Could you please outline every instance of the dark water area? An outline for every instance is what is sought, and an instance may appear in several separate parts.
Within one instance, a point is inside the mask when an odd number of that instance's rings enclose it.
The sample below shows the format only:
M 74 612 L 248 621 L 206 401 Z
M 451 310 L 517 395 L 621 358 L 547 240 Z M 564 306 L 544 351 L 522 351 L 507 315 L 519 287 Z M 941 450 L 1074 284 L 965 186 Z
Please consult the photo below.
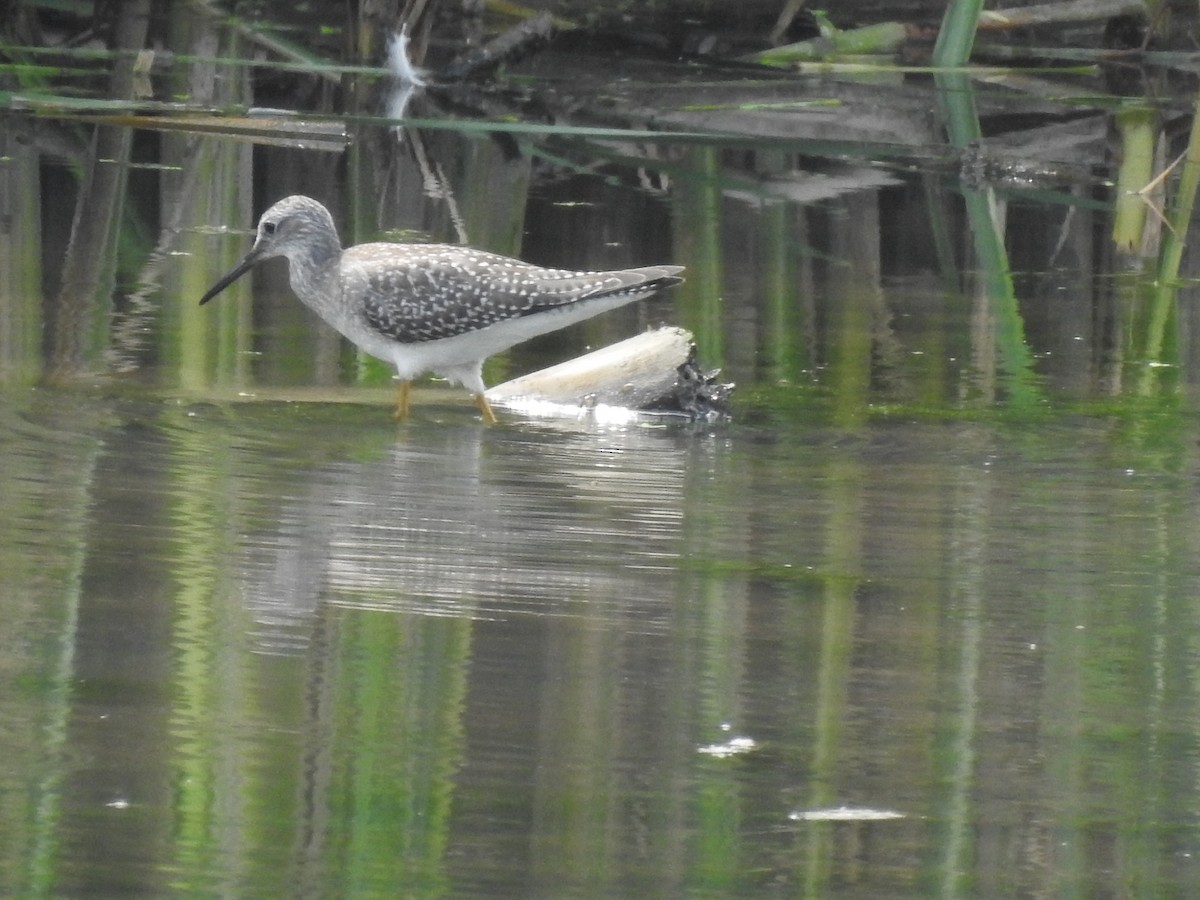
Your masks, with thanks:
M 1186 149 L 1196 85 L 1181 65 L 1146 66 L 1123 94 L 1103 70 L 1054 74 L 1053 91 L 911 73 L 772 73 L 553 45 L 504 73 L 497 87 L 395 97 L 383 75 L 349 66 L 287 68 L 243 29 L 182 7 L 144 86 L 113 99 L 110 61 L 6 83 L 0 124 L 0 894 L 16 897 L 1187 897 L 1200 885 L 1200 564 L 1200 416 L 1195 237 L 1176 213 L 1186 166 L 1137 197 L 1114 186 L 1135 106 L 1151 119 L 1157 173 Z M 409 422 L 393 422 L 391 372 L 348 345 L 294 299 L 283 262 L 268 263 L 203 308 L 197 300 L 248 249 L 259 213 L 292 192 L 327 203 L 347 244 L 380 239 L 462 242 L 547 265 L 599 269 L 670 263 L 688 267 L 685 285 L 494 356 L 484 370 L 490 385 L 663 325 L 689 329 L 701 364 L 736 386 L 728 419 L 504 410 L 489 427 L 460 388 L 422 381 Z M 1119 205 L 1147 211 L 1135 248 L 1113 238 Z

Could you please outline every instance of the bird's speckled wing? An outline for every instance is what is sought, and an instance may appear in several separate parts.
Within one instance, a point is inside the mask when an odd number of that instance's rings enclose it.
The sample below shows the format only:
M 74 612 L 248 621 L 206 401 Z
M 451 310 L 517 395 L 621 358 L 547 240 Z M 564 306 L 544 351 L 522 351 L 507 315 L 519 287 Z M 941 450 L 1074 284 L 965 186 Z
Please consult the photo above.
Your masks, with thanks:
M 341 260 L 345 289 L 360 294 L 362 312 L 369 327 L 403 344 L 438 340 L 481 329 L 501 321 L 592 298 L 620 293 L 644 294 L 680 280 L 673 276 L 674 267 L 623 272 L 585 273 L 541 268 L 502 256 L 451 245 L 389 244 L 365 244 L 348 249 Z

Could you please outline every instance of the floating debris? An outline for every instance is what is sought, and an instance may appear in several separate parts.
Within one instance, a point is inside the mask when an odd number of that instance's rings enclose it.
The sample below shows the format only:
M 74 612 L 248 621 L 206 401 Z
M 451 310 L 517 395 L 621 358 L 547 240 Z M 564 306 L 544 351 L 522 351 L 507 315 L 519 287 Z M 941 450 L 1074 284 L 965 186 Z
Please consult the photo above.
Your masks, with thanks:
M 737 736 L 724 743 L 707 745 L 698 748 L 697 752 L 717 758 L 727 758 L 749 752 L 757 748 L 757 742 L 751 738 L 742 736 Z
M 412 63 L 408 50 L 410 38 L 407 32 L 401 31 L 392 35 L 388 42 L 387 67 L 393 78 L 402 85 L 413 87 L 423 87 L 428 84 L 426 71 Z
M 809 810 L 800 810 L 789 813 L 788 819 L 792 821 L 882 821 L 906 818 L 905 814 L 889 810 L 841 806 L 839 807 Z

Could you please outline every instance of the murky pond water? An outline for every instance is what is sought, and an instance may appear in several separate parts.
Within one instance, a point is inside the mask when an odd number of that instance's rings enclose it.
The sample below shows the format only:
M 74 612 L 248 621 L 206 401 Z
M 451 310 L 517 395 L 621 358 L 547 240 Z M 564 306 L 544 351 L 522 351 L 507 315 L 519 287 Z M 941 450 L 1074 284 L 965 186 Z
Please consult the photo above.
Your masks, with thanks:
M 599 92 L 603 123 L 421 111 L 423 125 L 328 113 L 317 76 L 259 87 L 326 110 L 307 121 L 173 112 L 82 122 L 56 108 L 33 117 L 12 94 L 0 118 L 0 498 L 0 894 L 24 897 L 676 897 L 1191 896 L 1200 882 L 1200 493 L 1196 289 L 1114 250 L 1108 111 L 1026 109 L 1059 144 L 1007 130 L 1010 158 L 947 167 L 935 84 L 840 85 L 841 119 L 795 98 L 832 91 L 829 81 L 687 70 L 671 83 L 646 76 L 635 60 L 577 55 L 533 59 L 519 84 Z M 489 428 L 458 389 L 421 385 L 410 422 L 391 421 L 389 372 L 356 354 L 293 299 L 280 263 L 201 309 L 197 299 L 247 248 L 254 219 L 272 200 L 299 191 L 329 204 L 348 243 L 420 233 L 571 268 L 685 264 L 683 287 L 494 357 L 485 371 L 489 384 L 662 324 L 690 328 L 702 363 L 738 385 L 730 420 L 548 418 L 506 409 Z M 261 102 L 227 59 L 204 72 L 213 50 L 169 68 L 217 108 Z M 190 42 L 238 53 L 224 23 L 189 16 Z M 984 90 L 990 136 L 1013 111 Z M 657 102 L 653 133 L 628 120 Z M 1188 97 L 1158 110 L 1173 123 Z

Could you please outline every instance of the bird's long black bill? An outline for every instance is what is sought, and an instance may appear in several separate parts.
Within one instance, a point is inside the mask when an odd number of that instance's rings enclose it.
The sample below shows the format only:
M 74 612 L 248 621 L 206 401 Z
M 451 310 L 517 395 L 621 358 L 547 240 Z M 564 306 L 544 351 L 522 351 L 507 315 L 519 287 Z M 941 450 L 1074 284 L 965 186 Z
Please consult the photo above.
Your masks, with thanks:
M 249 270 L 259 260 L 258 248 L 254 248 L 228 273 L 216 282 L 203 296 L 199 301 L 200 305 L 204 305 Z

